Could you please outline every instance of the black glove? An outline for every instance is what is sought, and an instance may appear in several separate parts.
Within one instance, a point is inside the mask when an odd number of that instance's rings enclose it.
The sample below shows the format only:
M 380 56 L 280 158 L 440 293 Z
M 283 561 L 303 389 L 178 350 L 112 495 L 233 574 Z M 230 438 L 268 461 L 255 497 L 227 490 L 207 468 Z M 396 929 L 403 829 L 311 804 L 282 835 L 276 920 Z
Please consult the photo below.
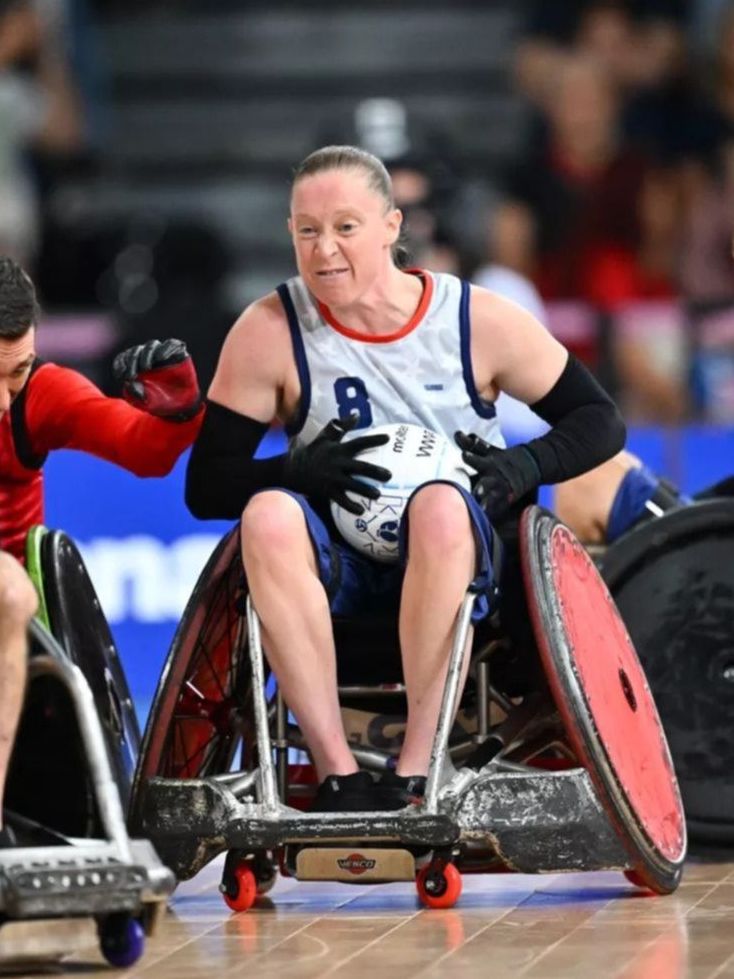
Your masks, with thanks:
M 358 417 L 354 415 L 346 419 L 332 419 L 310 444 L 292 448 L 287 455 L 284 466 L 285 485 L 309 496 L 328 498 L 354 515 L 362 515 L 365 507 L 345 495 L 348 491 L 376 500 L 381 495 L 378 488 L 353 477 L 362 476 L 382 482 L 388 481 L 392 475 L 389 470 L 354 457 L 367 449 L 386 444 L 390 437 L 386 434 L 360 436 L 343 443 L 343 436 L 355 427 Z
M 477 471 L 478 477 L 473 488 L 474 495 L 491 520 L 497 521 L 503 518 L 515 503 L 538 486 L 540 479 L 539 468 L 530 451 L 521 445 L 504 450 L 491 446 L 476 435 L 459 432 L 455 432 L 455 441 L 462 450 L 462 457 L 465 463 Z
M 173 338 L 164 341 L 152 340 L 144 344 L 127 349 L 116 356 L 113 363 L 113 375 L 122 386 L 123 397 L 131 404 L 149 413 L 169 420 L 182 422 L 191 419 L 200 410 L 201 396 L 195 368 L 183 341 Z

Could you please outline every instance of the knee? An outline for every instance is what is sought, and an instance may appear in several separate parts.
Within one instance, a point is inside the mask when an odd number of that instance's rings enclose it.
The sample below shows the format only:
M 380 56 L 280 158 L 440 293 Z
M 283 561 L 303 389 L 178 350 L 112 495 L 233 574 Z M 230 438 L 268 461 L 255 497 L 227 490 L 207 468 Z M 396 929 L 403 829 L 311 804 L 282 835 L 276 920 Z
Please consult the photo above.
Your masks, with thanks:
M 38 601 L 35 589 L 29 577 L 19 563 L 9 555 L 0 553 L 0 617 L 4 623 L 25 627 L 30 619 L 37 609 Z
M 461 495 L 456 489 L 446 484 L 430 484 L 417 491 L 411 502 L 409 512 L 409 548 L 411 554 L 419 553 L 425 557 L 445 561 L 455 555 L 473 552 L 474 545 L 470 519 L 466 504 Z
M 248 558 L 262 558 L 269 555 L 283 555 L 302 545 L 306 530 L 303 512 L 298 504 L 291 496 L 278 490 L 260 492 L 250 500 L 243 513 L 241 520 L 243 554 Z

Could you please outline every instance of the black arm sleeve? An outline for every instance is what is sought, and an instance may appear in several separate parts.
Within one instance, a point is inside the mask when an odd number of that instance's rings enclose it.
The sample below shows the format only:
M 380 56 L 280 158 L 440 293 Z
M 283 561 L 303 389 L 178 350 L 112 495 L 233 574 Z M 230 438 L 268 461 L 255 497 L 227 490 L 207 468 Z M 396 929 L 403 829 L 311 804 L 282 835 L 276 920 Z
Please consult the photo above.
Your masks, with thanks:
M 285 454 L 260 460 L 253 459 L 255 452 L 269 425 L 233 411 L 215 402 L 207 400 L 204 421 L 191 451 L 186 474 L 185 501 L 192 514 L 201 519 L 238 519 L 250 497 L 258 490 L 270 486 L 282 486 Z
M 567 363 L 558 380 L 548 394 L 529 407 L 552 427 L 551 432 L 524 445 L 537 463 L 541 478 L 539 482 L 548 484 L 564 481 L 591 469 L 612 457 L 624 447 L 626 436 L 625 424 L 615 404 L 586 367 L 570 354 Z

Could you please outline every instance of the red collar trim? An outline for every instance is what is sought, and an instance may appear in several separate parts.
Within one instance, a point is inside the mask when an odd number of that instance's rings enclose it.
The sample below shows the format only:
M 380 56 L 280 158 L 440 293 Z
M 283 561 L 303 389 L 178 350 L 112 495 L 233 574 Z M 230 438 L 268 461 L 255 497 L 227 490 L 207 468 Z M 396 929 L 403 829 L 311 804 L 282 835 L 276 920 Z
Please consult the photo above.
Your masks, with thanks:
M 326 322 L 336 331 L 347 338 L 367 343 L 383 344 L 393 342 L 406 336 L 418 327 L 424 317 L 433 297 L 434 285 L 433 278 L 429 272 L 419 269 L 407 269 L 406 272 L 419 276 L 423 284 L 423 291 L 418 306 L 409 321 L 396 332 L 386 335 L 373 335 L 351 329 L 343 325 L 336 320 L 327 306 L 318 300 L 317 304 L 319 311 Z

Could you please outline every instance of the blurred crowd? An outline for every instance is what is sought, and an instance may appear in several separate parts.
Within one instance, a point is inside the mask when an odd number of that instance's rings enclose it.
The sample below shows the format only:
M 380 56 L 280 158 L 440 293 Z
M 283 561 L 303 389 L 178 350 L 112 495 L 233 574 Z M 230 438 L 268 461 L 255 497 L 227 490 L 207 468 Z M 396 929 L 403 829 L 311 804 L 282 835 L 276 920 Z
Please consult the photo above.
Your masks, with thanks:
M 630 420 L 669 423 L 698 418 L 727 422 L 734 421 L 734 263 L 731 256 L 734 225 L 734 2 L 688 3 L 610 0 L 534 4 L 514 61 L 514 84 L 529 108 L 530 122 L 522 155 L 494 183 L 480 226 L 464 222 L 461 181 L 450 182 L 431 153 L 405 153 L 390 162 L 399 202 L 408 215 L 408 231 L 416 263 L 468 274 L 482 284 L 505 291 L 530 308 L 595 368 L 621 401 Z
M 92 115 L 83 108 L 84 69 L 78 58 L 80 32 L 76 18 L 78 0 L 0 0 L 0 249 L 33 269 L 42 246 L 45 194 L 60 172 L 84 154 L 88 143 L 88 120 Z
M 630 421 L 676 423 L 689 419 L 734 423 L 734 0 L 541 0 L 525 3 L 526 21 L 514 58 L 512 83 L 528 120 L 521 152 L 504 173 L 464 173 L 439 133 L 416 133 L 399 98 L 359 101 L 347 130 L 314 133 L 314 146 L 331 139 L 359 142 L 385 159 L 392 173 L 398 205 L 404 210 L 407 243 L 415 264 L 458 273 L 505 292 L 528 307 L 593 367 L 620 401 Z M 60 173 L 93 157 L 99 123 L 90 76 L 87 0 L 0 0 L 0 247 L 36 271 L 43 295 L 74 302 L 75 275 L 63 237 L 55 236 L 42 202 Z M 95 278 L 95 296 L 105 302 L 106 291 L 128 310 L 125 341 L 145 339 L 166 316 L 191 325 L 190 345 L 200 348 L 205 383 L 214 365 L 211 336 L 222 337 L 229 314 L 213 308 L 209 298 L 227 273 L 227 258 L 208 228 L 156 228 L 149 224 L 131 241 L 114 235 L 103 249 L 97 239 L 81 274 Z M 159 279 L 134 263 L 166 245 Z M 111 279 L 122 270 L 133 291 L 124 297 Z M 198 268 L 208 269 L 195 298 L 188 298 Z M 212 320 L 205 331 L 195 325 L 209 307 Z

